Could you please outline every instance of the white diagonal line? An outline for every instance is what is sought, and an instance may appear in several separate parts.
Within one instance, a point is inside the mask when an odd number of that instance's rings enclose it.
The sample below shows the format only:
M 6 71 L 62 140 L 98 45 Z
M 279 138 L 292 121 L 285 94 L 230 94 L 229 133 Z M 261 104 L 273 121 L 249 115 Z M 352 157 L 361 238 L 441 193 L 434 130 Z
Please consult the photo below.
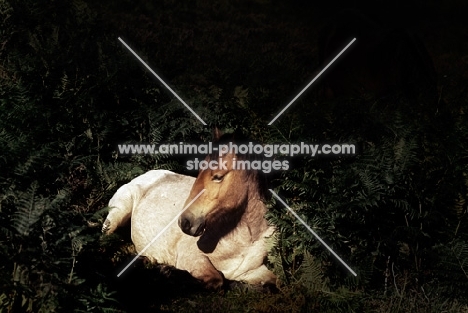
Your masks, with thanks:
M 268 124 L 269 126 L 281 115 L 289 108 L 289 106 L 293 104 L 310 86 L 311 85 L 321 76 L 321 74 L 327 70 L 329 66 L 335 62 L 337 58 L 341 56 L 341 54 L 357 39 L 355 38 L 354 38 L 334 59 L 328 63 L 328 65 L 300 92 L 299 93 L 289 104 L 284 107 L 282 111 L 278 113 L 276 117 Z
M 298 219 L 322 244 L 343 264 L 354 276 L 358 276 L 357 275 L 339 256 L 321 239 L 310 227 L 282 200 L 273 190 L 269 189 L 269 190 L 275 197 L 277 199 Z
M 166 231 L 180 216 L 187 208 L 191 206 L 192 203 L 198 199 L 198 197 L 207 189 L 203 189 L 190 203 L 186 205 L 184 209 L 175 216 L 173 220 L 156 235 L 138 254 L 138 255 L 133 258 L 131 262 L 116 276 L 119 277 L 137 260 L 137 259 Z
M 184 100 L 177 95 L 170 87 L 170 86 L 165 83 L 145 62 L 123 41 L 120 37 L 118 38 L 127 49 L 145 66 L 162 84 L 188 109 L 191 113 L 195 115 L 198 120 L 204 124 L 202 125 L 207 125 L 195 112 L 195 111 L 186 104 Z

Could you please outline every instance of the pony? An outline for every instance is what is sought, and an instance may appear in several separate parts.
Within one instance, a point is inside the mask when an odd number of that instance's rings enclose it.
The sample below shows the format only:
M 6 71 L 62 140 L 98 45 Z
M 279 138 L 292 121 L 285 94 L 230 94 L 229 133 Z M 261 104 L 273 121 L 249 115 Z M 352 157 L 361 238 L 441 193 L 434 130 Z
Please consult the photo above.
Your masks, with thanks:
M 234 157 L 238 160 L 249 157 L 229 151 L 225 153 L 216 152 L 205 157 L 206 161 L 222 159 L 225 166 L 200 170 L 197 179 L 165 170 L 151 170 L 119 188 L 109 202 L 110 209 L 102 228 L 103 233 L 110 234 L 131 218 L 131 238 L 138 254 L 190 203 L 177 222 L 171 224 L 163 234 L 141 254 L 154 263 L 169 265 L 188 272 L 208 289 L 220 289 L 227 281 L 237 281 L 269 288 L 276 286 L 276 276 L 265 266 L 264 261 L 267 255 L 266 239 L 274 234 L 275 228 L 267 223 L 265 218 L 266 180 L 259 170 L 233 169 Z M 220 144 L 235 139 L 233 134 L 214 133 Z M 194 199 L 203 189 L 204 191 L 198 198 Z

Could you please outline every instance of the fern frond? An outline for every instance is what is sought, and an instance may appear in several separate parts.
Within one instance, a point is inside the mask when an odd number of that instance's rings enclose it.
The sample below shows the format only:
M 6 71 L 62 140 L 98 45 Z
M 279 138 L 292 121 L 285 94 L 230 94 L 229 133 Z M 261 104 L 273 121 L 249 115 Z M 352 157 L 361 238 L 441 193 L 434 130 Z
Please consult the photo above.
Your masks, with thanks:
M 407 138 L 403 137 L 396 143 L 394 147 L 395 159 L 396 163 L 399 165 L 400 171 L 404 171 L 414 165 L 418 162 L 417 150 L 418 146 L 417 140 L 414 138 Z
M 450 250 L 456 261 L 455 264 L 461 271 L 464 275 L 467 283 L 468 283 L 468 244 L 466 241 L 456 240 L 454 242 L 450 244 Z
M 280 241 L 278 232 L 275 232 L 273 235 L 265 239 L 265 242 L 268 253 L 267 258 L 268 262 L 272 267 L 273 272 L 277 275 L 278 279 L 282 282 L 286 282 L 286 275 L 285 270 L 283 265 L 283 261 L 281 253 Z
M 324 274 L 322 270 L 322 266 L 320 260 L 312 256 L 309 252 L 305 251 L 303 256 L 303 260 L 301 264 L 296 273 L 297 281 L 305 287 L 306 287 L 309 292 L 322 291 L 329 291 L 328 287 L 324 282 Z
M 26 192 L 22 194 L 18 197 L 17 211 L 13 214 L 12 221 L 12 225 L 14 229 L 16 229 L 19 234 L 23 236 L 28 236 L 31 231 L 33 225 L 37 222 L 44 211 L 45 207 L 45 199 L 41 198 L 36 194 L 38 187 L 38 183 L 34 182 Z

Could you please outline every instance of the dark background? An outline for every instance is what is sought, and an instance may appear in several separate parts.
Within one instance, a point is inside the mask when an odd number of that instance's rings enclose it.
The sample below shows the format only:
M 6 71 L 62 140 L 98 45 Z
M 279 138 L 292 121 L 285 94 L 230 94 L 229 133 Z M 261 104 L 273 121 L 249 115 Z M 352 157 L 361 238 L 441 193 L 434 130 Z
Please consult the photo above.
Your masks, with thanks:
M 0 53 L 0 254 L 0 311 L 9 312 L 123 312 L 127 311 L 204 312 L 217 311 L 250 312 L 460 312 L 467 311 L 468 261 L 467 192 L 467 107 L 468 57 L 467 6 L 461 1 L 321 1 L 138 1 L 11 1 L 1 2 Z M 118 187 L 150 169 L 163 168 L 194 175 L 186 170 L 184 156 L 117 155 L 117 143 L 138 143 L 207 142 L 215 125 L 227 131 L 240 131 L 262 143 L 329 142 L 356 143 L 360 148 L 358 156 L 321 158 L 299 157 L 290 160 L 292 169 L 269 176 L 271 185 L 359 275 L 354 279 L 281 205 L 270 200 L 268 218 L 279 230 L 272 240 L 267 264 L 280 278 L 279 293 L 259 292 L 245 286 L 217 292 L 204 292 L 183 273 L 140 261 L 121 280 L 114 277 L 134 254 L 127 231 L 106 238 L 99 231 L 107 212 L 106 204 Z M 400 28 L 420 39 L 431 58 L 437 78 L 436 95 L 413 101 L 397 93 L 381 98 L 345 97 L 341 99 L 327 99 L 320 84 L 314 84 L 271 127 L 266 124 L 320 71 L 318 37 L 324 26 L 334 22 L 342 12 L 357 12 L 386 30 Z M 209 125 L 203 125 L 150 74 L 116 38 L 122 37 Z M 434 112 L 433 102 L 442 105 L 443 112 Z

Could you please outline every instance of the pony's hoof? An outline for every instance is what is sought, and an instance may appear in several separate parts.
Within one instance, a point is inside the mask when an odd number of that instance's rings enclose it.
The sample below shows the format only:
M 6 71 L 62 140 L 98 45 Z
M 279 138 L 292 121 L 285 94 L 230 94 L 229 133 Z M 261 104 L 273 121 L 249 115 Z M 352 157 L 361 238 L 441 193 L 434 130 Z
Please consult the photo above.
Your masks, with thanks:
M 106 219 L 104 223 L 103 224 L 102 229 L 102 233 L 107 234 L 111 227 L 111 223 L 110 220 Z

